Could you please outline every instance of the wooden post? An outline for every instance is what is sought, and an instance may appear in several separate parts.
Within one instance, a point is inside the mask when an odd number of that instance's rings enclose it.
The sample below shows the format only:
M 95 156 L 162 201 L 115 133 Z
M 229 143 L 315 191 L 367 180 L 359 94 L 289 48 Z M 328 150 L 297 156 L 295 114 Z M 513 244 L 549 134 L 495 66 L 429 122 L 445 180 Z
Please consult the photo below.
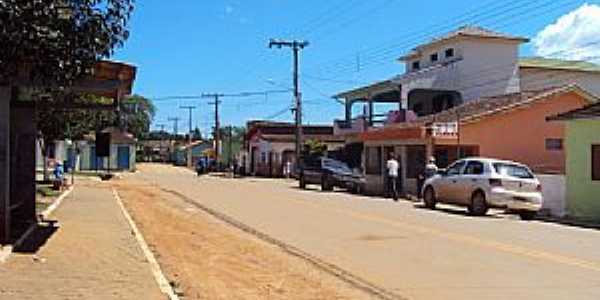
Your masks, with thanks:
M 11 88 L 7 86 L 0 86 L 0 244 L 6 244 L 10 238 L 10 110 Z

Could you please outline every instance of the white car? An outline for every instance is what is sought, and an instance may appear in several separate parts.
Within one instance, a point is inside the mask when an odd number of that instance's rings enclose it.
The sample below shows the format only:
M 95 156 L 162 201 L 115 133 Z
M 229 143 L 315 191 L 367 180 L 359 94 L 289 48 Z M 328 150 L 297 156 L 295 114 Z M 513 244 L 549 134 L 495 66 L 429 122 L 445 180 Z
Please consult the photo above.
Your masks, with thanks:
M 437 203 L 445 203 L 466 206 L 472 215 L 485 215 L 490 207 L 504 208 L 509 211 L 518 213 L 522 219 L 528 220 L 533 218 L 541 208 L 543 203 L 542 188 L 539 181 L 527 166 L 515 162 L 486 158 L 469 158 L 456 161 L 445 170 L 441 170 L 434 176 L 425 181 L 422 190 L 425 206 L 434 210 Z

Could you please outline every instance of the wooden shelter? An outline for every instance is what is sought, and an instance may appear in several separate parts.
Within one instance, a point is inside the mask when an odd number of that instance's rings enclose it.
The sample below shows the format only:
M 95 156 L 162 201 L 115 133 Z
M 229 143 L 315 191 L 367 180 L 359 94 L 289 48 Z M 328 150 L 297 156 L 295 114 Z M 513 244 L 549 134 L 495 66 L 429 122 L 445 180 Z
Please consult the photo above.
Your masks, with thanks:
M 9 244 L 31 225 L 37 222 L 35 207 L 35 145 L 37 133 L 35 118 L 36 101 L 32 101 L 33 88 L 26 80 L 16 79 L 10 85 L 6 83 L 0 83 L 0 245 Z M 68 109 L 116 109 L 121 98 L 131 93 L 136 74 L 136 67 L 124 63 L 109 61 L 100 61 L 96 65 L 91 75 L 77 81 L 64 91 L 67 96 L 51 104 L 57 107 Z M 95 105 L 76 103 L 77 95 L 92 94 L 103 96 L 113 100 L 105 105 Z

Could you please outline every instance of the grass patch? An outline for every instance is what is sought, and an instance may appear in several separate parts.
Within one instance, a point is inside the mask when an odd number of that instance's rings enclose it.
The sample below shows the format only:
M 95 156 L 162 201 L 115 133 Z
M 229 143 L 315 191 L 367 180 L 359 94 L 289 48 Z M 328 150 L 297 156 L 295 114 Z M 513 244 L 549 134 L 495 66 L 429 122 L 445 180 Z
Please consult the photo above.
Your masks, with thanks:
M 56 197 L 60 195 L 60 191 L 53 190 L 51 186 L 39 186 L 36 188 L 36 192 L 44 197 Z

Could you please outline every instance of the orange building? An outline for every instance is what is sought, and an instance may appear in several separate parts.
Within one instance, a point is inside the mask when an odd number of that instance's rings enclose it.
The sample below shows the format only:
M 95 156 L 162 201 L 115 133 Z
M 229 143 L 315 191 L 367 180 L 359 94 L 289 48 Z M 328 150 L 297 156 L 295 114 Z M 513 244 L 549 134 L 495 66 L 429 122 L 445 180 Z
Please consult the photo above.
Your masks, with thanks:
M 420 117 L 413 122 L 390 125 L 383 128 L 362 133 L 359 138 L 364 144 L 363 162 L 368 181 L 367 190 L 373 193 L 381 193 L 385 182 L 383 164 L 388 154 L 394 152 L 401 162 L 401 181 L 404 192 L 416 193 L 416 178 L 424 166 L 426 157 L 435 156 L 440 167 L 445 167 L 458 157 L 481 156 L 517 161 L 528 165 L 537 173 L 565 174 L 565 151 L 563 145 L 565 130 L 564 124 L 557 122 L 547 122 L 545 118 L 579 108 L 589 103 L 598 101 L 596 97 L 575 85 L 568 85 L 563 87 L 551 88 L 540 91 L 524 92 L 484 98 L 464 104 L 437 114 Z
M 579 108 L 595 100 L 594 96 L 575 86 L 566 86 L 566 87 L 554 89 L 524 98 L 520 101 L 489 111 L 463 119 L 460 128 L 460 137 L 461 143 L 478 145 L 479 155 L 483 156 L 517 161 L 527 164 L 537 173 L 565 174 L 565 152 L 564 147 L 565 125 L 557 122 L 546 122 L 547 117 Z

